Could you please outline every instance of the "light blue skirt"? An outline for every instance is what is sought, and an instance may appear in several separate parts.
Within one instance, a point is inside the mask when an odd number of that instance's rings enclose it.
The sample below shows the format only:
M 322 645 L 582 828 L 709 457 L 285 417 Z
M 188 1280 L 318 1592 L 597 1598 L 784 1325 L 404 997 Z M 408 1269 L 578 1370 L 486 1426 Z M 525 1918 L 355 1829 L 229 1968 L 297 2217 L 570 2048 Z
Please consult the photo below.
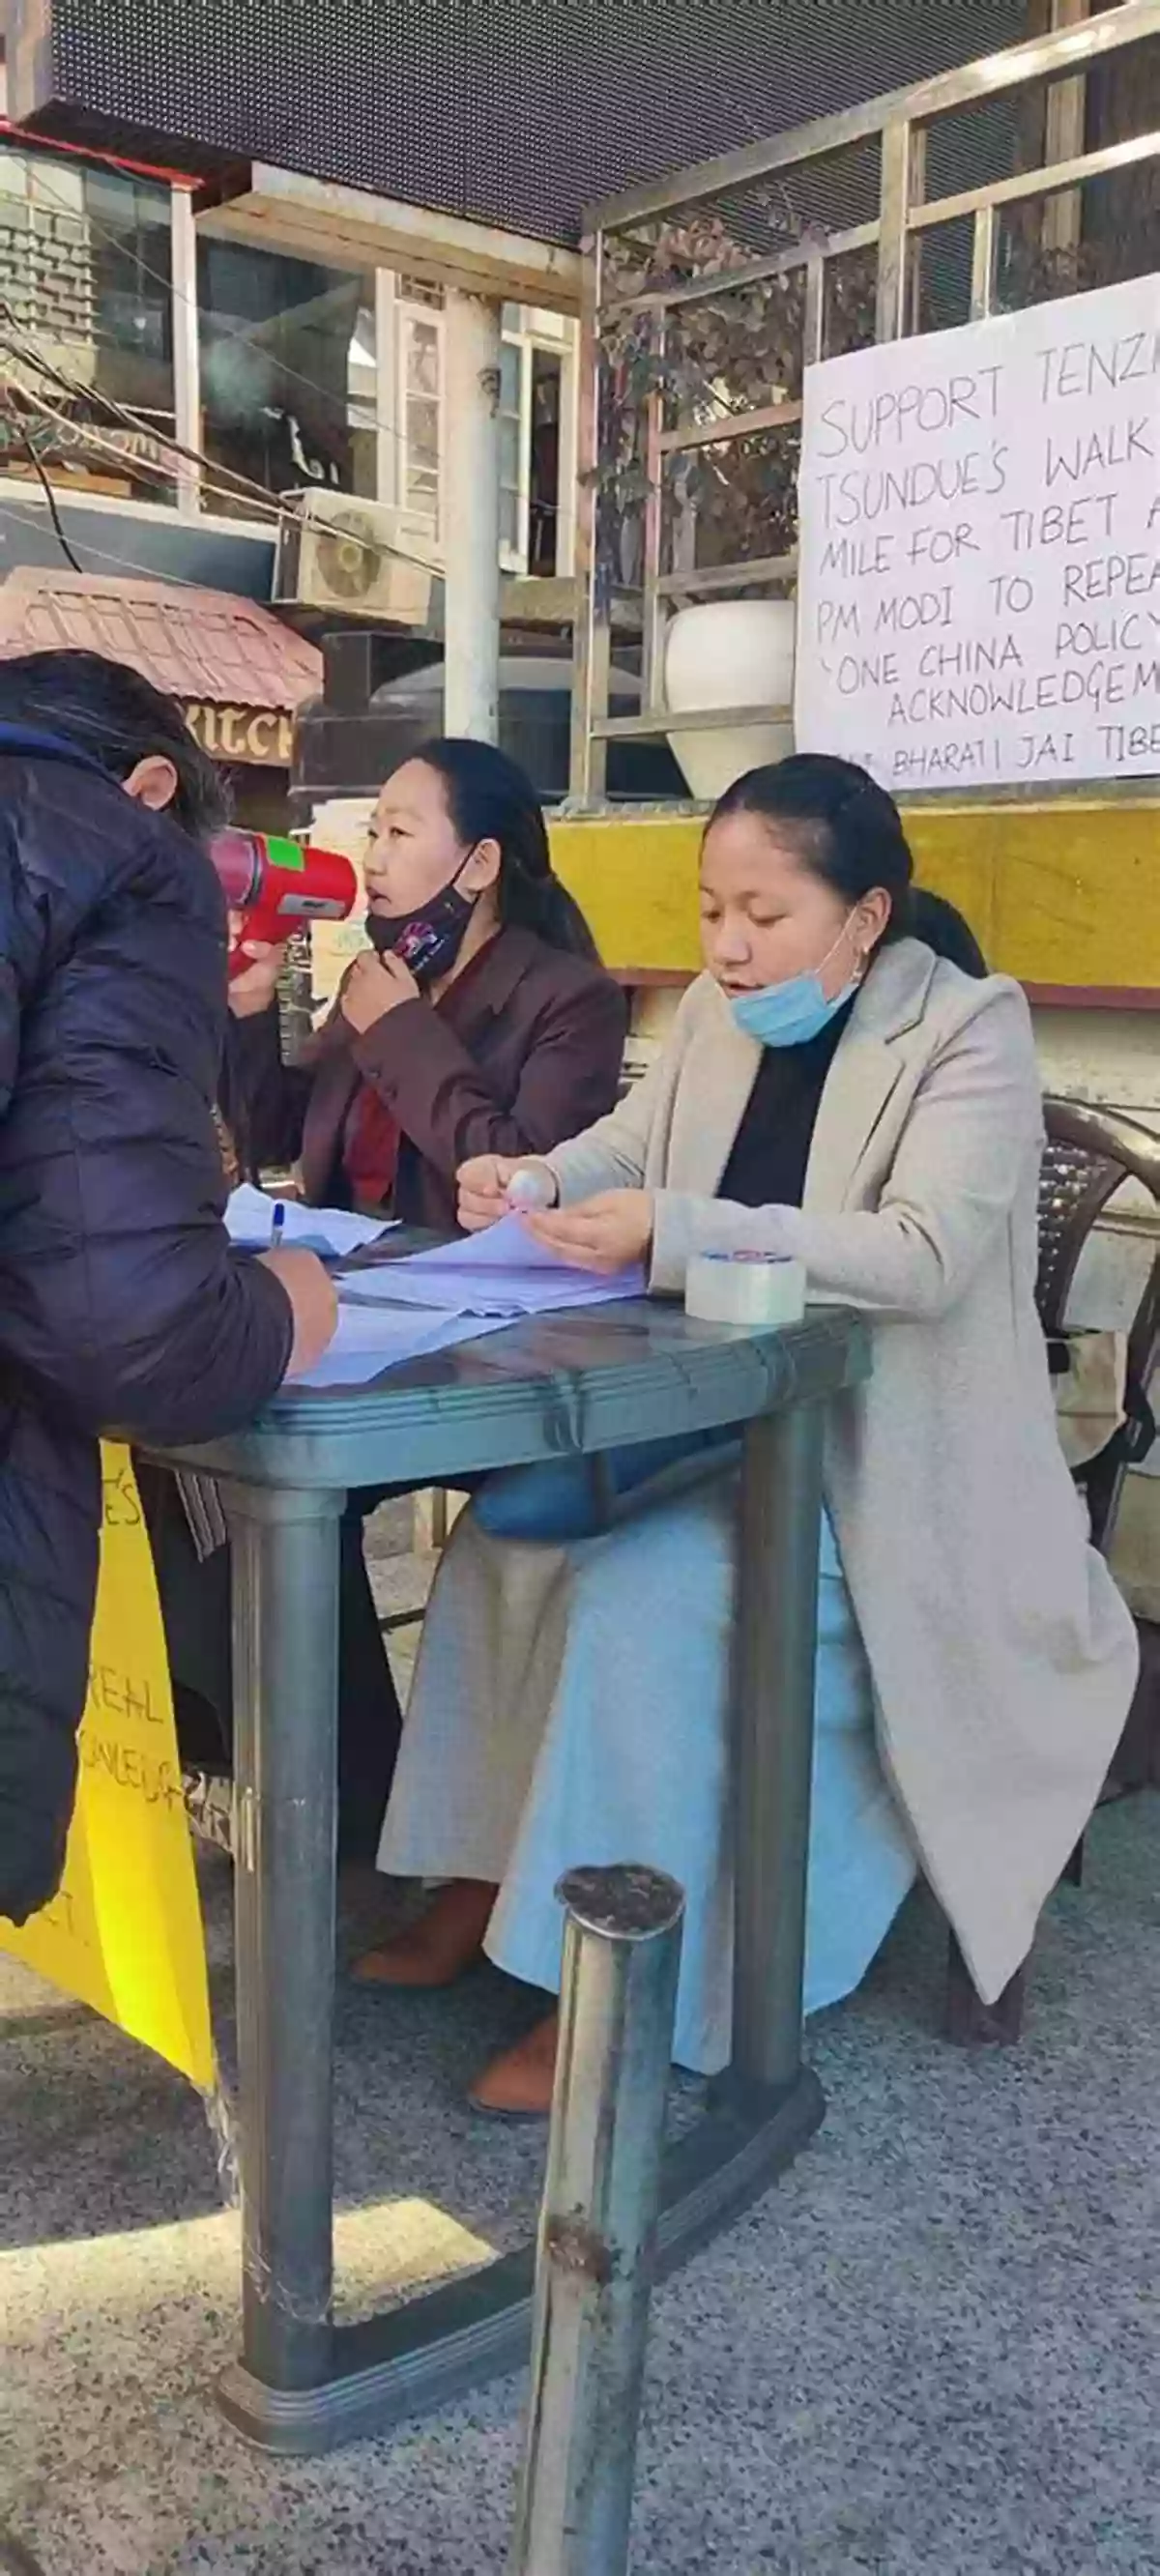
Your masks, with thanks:
M 687 1906 L 674 2045 L 677 2062 L 708 2075 L 728 2064 L 731 2038 L 732 1898 L 728 1780 L 728 1669 L 733 1607 L 734 1473 L 709 1460 L 695 1489 L 637 1512 L 597 1537 L 560 1538 L 568 1520 L 562 1489 L 552 1488 L 552 1544 L 495 1533 L 489 1520 L 527 1524 L 532 1471 L 495 1511 L 484 1495 L 458 1526 L 435 1587 L 380 1852 L 379 1868 L 402 1875 L 477 1877 L 500 1885 L 486 1945 L 497 1965 L 538 1988 L 558 1990 L 562 1923 L 554 1886 L 569 1866 L 636 1860 L 667 1870 L 684 1886 Z M 876 1754 L 872 1683 L 828 1520 L 819 1578 L 816 1725 L 808 1885 L 805 2008 L 812 2013 L 850 1993 L 862 1979 L 915 1876 L 915 1855 Z M 574 1484 L 572 1527 L 592 1517 Z

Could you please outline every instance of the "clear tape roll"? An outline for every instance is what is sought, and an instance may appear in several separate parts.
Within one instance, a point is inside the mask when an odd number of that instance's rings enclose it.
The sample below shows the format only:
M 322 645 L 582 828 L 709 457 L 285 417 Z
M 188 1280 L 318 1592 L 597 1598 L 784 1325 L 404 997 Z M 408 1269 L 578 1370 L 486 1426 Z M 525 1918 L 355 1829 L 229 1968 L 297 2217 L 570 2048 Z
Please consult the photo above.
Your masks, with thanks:
M 806 1272 L 803 1264 L 795 1259 L 742 1253 L 696 1255 L 688 1262 L 684 1309 L 693 1320 L 775 1329 L 801 1321 L 804 1312 L 806 1293 Z

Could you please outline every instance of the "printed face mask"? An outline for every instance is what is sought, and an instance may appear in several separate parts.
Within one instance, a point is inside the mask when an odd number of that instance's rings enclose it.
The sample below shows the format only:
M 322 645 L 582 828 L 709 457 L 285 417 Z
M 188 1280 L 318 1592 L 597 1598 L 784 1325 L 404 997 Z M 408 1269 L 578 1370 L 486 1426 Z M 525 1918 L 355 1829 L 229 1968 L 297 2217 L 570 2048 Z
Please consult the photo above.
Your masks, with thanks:
M 460 951 L 477 900 L 460 892 L 458 880 L 472 853 L 468 852 L 449 883 L 422 905 L 399 917 L 368 913 L 367 929 L 375 951 L 394 953 L 406 964 L 420 985 L 432 983 L 450 971 Z

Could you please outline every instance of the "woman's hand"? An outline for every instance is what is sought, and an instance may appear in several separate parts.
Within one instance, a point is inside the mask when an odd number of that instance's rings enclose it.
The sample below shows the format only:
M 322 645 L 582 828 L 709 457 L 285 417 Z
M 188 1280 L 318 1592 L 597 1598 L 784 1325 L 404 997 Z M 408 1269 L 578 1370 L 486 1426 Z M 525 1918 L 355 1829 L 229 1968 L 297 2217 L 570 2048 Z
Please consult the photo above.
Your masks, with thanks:
M 543 1169 L 554 1193 L 556 1187 L 555 1176 L 539 1156 L 504 1157 L 488 1154 L 473 1158 L 461 1165 L 457 1173 L 458 1193 L 458 1223 L 465 1232 L 483 1231 L 508 1213 L 507 1189 L 514 1173 L 528 1167 Z
M 229 1012 L 240 1019 L 261 1014 L 274 1005 L 287 952 L 286 945 L 247 940 L 244 936 L 244 918 L 231 914 L 229 926 L 231 957 L 240 952 L 249 962 L 241 972 L 231 976 L 228 987 Z
M 315 1254 L 299 1247 L 258 1255 L 262 1265 L 274 1273 L 286 1293 L 292 1309 L 294 1329 L 292 1348 L 285 1375 L 288 1380 L 299 1376 L 314 1366 L 333 1340 L 338 1318 L 338 1298 L 331 1278 Z
M 369 948 L 357 958 L 344 979 L 340 999 L 341 1014 L 356 1034 L 364 1035 L 390 1012 L 401 1004 L 420 997 L 420 988 L 409 968 L 389 951 L 380 955 Z
M 654 1220 L 653 1195 L 647 1190 L 627 1189 L 603 1193 L 563 1211 L 528 1215 L 525 1220 L 529 1233 L 565 1263 L 596 1273 L 613 1273 L 646 1259 L 652 1240 Z

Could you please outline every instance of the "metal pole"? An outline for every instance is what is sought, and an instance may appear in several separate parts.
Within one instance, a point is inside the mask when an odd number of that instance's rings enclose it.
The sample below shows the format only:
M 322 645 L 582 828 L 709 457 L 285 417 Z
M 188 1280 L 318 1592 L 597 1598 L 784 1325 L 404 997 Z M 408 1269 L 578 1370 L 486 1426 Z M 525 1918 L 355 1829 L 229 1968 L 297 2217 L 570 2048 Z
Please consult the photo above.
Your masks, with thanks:
M 566 1910 L 558 2058 L 537 2258 L 531 2394 L 524 2465 L 509 2576 L 622 2576 L 627 2566 L 635 2453 L 650 2296 L 684 1896 L 674 1880 L 647 1867 L 573 1870 L 557 1890 Z
M 738 1597 L 734 1677 L 735 1907 L 733 2073 L 745 2083 L 775 2088 L 792 2086 L 800 2072 L 806 1888 L 810 1815 L 824 1407 L 801 1404 L 749 1423 L 744 1438 L 741 1489 Z
M 235 1877 L 243 2272 L 243 2360 L 255 2380 L 276 2392 L 311 2387 L 326 2373 L 332 2346 L 332 2048 L 336 1863 L 339 1520 L 343 1494 L 228 1485 L 223 1488 L 232 1541 L 236 1828 Z
M 604 514 L 598 502 L 593 480 L 601 455 L 601 402 L 607 396 L 606 371 L 601 358 L 598 329 L 602 271 L 602 241 L 599 233 L 583 245 L 578 363 L 574 561 L 575 594 L 570 779 L 570 797 L 582 803 L 600 801 L 606 790 L 607 746 L 593 731 L 595 721 L 608 717 L 611 611 L 603 576 L 598 559 Z
M 445 731 L 494 743 L 498 737 L 500 618 L 500 473 L 501 307 L 493 300 L 457 290 L 447 291 L 445 316 L 444 466 L 441 481 L 445 591 Z

